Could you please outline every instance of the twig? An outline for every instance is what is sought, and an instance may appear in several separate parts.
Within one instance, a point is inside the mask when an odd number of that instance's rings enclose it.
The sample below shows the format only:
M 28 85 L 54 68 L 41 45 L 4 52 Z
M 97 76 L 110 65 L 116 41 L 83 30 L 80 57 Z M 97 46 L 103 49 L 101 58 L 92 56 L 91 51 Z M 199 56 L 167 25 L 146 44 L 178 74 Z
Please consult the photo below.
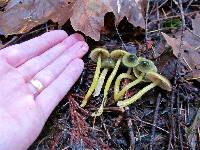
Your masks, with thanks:
M 191 4 L 192 4 L 193 0 L 190 0 L 185 10 L 186 10 L 186 13 L 188 9 Z
M 148 29 L 148 14 L 149 10 L 150 0 L 148 0 L 147 3 L 146 13 L 145 18 L 145 39 L 146 45 L 146 49 L 148 49 L 147 44 L 148 38 L 147 34 L 149 33 L 147 33 Z
M 105 112 L 114 112 L 123 113 L 123 110 L 118 107 L 106 107 L 102 110 Z M 88 108 L 88 110 L 94 111 L 98 110 L 98 108 Z
M 129 133 L 130 145 L 130 149 L 133 150 L 135 149 L 135 138 L 133 129 L 132 125 L 133 126 L 131 117 L 129 116 L 131 116 L 130 113 L 129 107 L 125 107 L 125 113 L 127 120 L 128 129 Z
M 157 8 L 152 9 L 150 13 L 151 14 L 156 11 L 156 10 L 161 8 L 163 6 L 169 1 L 167 0 L 165 0 L 163 3 L 158 6 L 157 7 Z M 157 3 L 158 3 L 158 2 L 157 1 Z
M 126 46 L 122 39 L 117 27 L 115 23 L 115 28 L 117 32 L 117 34 L 119 37 L 119 38 L 122 43 L 122 45 L 127 52 L 127 50 Z
M 183 29 L 184 31 L 186 26 L 185 21 L 185 17 L 182 4 L 182 0 L 179 0 L 180 10 L 181 12 L 182 24 Z
M 0 45 L 0 49 L 2 49 L 8 46 L 12 43 L 17 39 L 17 36 L 14 36 L 12 39 L 5 44 L 4 45 Z
M 144 121 L 137 116 L 136 117 L 135 119 L 145 124 L 155 127 L 155 128 L 164 132 L 167 134 L 170 134 L 170 132 L 162 128 L 148 122 Z
M 176 18 L 181 18 L 181 14 L 177 14 L 179 15 L 165 17 L 163 18 L 159 18 L 159 20 L 156 19 L 156 20 L 149 21 L 152 22 L 150 23 L 154 22 L 166 20 Z M 188 16 L 193 15 L 200 12 L 200 11 L 193 11 L 195 12 L 185 13 L 184 12 L 184 16 Z
M 179 98 L 179 87 L 178 89 L 177 98 L 177 102 L 178 116 L 178 128 L 179 138 L 180 142 L 179 140 L 180 144 L 180 146 L 181 150 L 183 150 L 183 139 L 181 131 L 180 122 L 181 121 L 180 118 L 180 111 L 179 102 L 180 104 L 179 100 L 180 96 Z
M 133 128 L 132 118 L 131 120 L 131 115 L 129 107 L 125 107 L 125 114 L 127 121 L 128 129 L 129 133 L 130 145 L 130 149 L 133 150 L 135 149 L 135 139 L 136 141 Z M 128 83 L 128 81 L 126 78 L 125 81 L 124 80 L 123 85 Z M 125 98 L 127 98 L 128 93 L 129 95 L 128 90 L 125 94 Z M 130 74 L 130 72 L 127 73 Z
M 157 123 L 158 115 L 159 107 L 161 99 L 161 94 L 159 93 L 157 98 L 156 107 L 154 115 L 154 119 L 153 124 L 154 126 L 152 128 L 152 133 L 150 143 L 150 150 L 153 150 L 154 139 L 155 135 L 155 126 Z
M 170 117 L 171 119 L 170 118 L 171 122 L 170 120 L 171 124 L 170 136 L 168 146 L 168 150 L 170 150 L 173 145 L 172 142 L 173 139 L 175 143 L 175 128 L 174 130 L 175 126 L 175 122 L 173 114 L 174 113 L 173 110 L 175 99 L 176 99 L 175 92 L 176 87 L 174 86 L 173 86 L 172 90 L 172 94 L 170 104 L 171 102 L 170 109 L 171 113 Z M 175 79 L 174 84 L 175 86 L 176 84 L 177 76 L 175 76 Z

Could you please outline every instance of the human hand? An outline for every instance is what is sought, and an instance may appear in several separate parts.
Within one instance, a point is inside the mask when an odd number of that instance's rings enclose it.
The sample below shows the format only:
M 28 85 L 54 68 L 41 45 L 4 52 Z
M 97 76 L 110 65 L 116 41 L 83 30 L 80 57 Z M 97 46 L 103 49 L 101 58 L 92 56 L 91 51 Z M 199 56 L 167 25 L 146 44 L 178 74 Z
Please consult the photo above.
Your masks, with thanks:
M 58 30 L 46 33 L 41 36 L 37 37 L 26 42 L 8 47 L 0 51 L 0 88 L 1 86 L 0 95 L 0 150 L 18 150 L 27 149 L 37 137 L 43 128 L 45 122 L 55 107 L 70 89 L 82 72 L 84 66 L 83 62 L 80 58 L 88 51 L 88 46 L 81 35 L 75 34 L 69 36 L 63 31 Z M 37 79 L 44 85 L 44 89 L 39 94 L 30 82 L 31 79 Z

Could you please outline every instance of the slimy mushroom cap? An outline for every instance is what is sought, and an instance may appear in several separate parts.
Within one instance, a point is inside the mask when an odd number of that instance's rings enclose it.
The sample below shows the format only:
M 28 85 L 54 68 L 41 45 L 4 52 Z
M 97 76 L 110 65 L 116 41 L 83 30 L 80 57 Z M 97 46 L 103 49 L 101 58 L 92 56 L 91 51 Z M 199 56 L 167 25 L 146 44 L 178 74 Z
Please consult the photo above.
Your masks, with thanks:
M 134 67 L 138 65 L 138 58 L 135 54 L 131 54 L 129 53 L 125 55 L 124 55 L 122 59 L 122 63 L 127 67 L 133 68 Z
M 161 75 L 156 72 L 152 71 L 151 71 L 146 75 L 146 79 L 147 78 L 153 82 L 154 82 L 159 80 L 160 81 L 157 86 L 158 86 L 163 89 L 169 91 L 173 90 L 172 89 L 172 87 L 170 81 L 168 79 Z
M 117 59 L 118 59 L 122 57 L 127 54 L 129 53 L 123 50 L 118 49 L 113 51 L 112 51 L 110 55 L 112 57 L 110 58 Z
M 157 72 L 157 68 L 152 61 L 145 58 L 139 57 L 138 60 L 138 64 L 136 68 L 137 70 L 141 72 L 148 73 L 150 71 L 152 71 Z
M 95 49 L 91 51 L 90 56 L 91 59 L 96 62 L 98 58 L 98 57 L 100 54 L 102 59 L 103 59 L 111 57 L 110 56 L 109 52 L 107 52 L 109 51 L 103 48 L 95 48 Z
M 114 68 L 116 63 L 116 61 L 114 61 L 114 60 L 110 58 L 105 58 L 107 59 L 103 59 L 102 62 L 101 67 L 104 68 Z

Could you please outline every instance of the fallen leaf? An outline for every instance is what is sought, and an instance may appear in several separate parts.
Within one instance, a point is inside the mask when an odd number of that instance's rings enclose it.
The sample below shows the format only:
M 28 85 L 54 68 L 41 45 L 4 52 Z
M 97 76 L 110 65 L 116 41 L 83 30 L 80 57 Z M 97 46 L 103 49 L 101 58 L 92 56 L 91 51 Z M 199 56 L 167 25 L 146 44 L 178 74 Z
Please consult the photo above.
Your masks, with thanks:
M 0 34 L 6 35 L 13 34 L 20 34 L 28 31 L 34 27 L 38 25 L 46 22 L 51 19 L 52 21 L 57 22 L 61 25 L 62 25 L 70 18 L 72 11 L 73 6 L 75 1 L 71 0 L 56 0 L 58 1 L 52 0 L 45 0 L 47 1 L 41 0 L 20 0 L 22 1 L 14 0 L 10 0 L 8 4 L 9 7 L 4 11 L 6 12 L 0 12 Z
M 192 149 L 194 150 L 196 149 L 196 145 L 200 142 L 199 139 L 200 133 L 198 132 L 200 129 L 200 107 L 197 112 L 196 116 L 192 124 L 189 128 L 188 127 L 186 131 L 187 133 L 188 141 Z
M 76 3 L 74 8 L 74 12 L 70 20 L 74 29 L 77 30 L 84 32 L 87 35 L 91 37 L 96 40 L 100 40 L 100 31 L 102 30 L 104 23 L 104 15 L 108 12 L 113 12 L 115 16 L 116 25 L 117 24 L 126 16 L 129 22 L 136 26 L 144 27 L 145 23 L 144 24 L 144 19 L 141 12 L 141 8 L 139 4 L 134 0 L 125 1 L 121 0 L 112 0 L 108 1 L 104 0 L 98 1 L 99 2 L 92 0 L 78 0 Z
M 6 3 L 10 0 L 0 0 L 0 7 L 4 7 L 2 6 L 6 5 Z
M 197 79 L 195 80 L 200 80 L 200 70 L 195 70 L 191 72 L 187 72 L 189 73 L 186 75 L 187 80 L 192 80 Z
M 71 16 L 71 24 L 75 30 L 79 30 L 96 40 L 100 40 L 100 31 L 102 30 L 104 23 L 104 17 L 107 12 L 113 12 L 115 16 L 116 20 L 116 25 L 126 16 L 129 22 L 136 26 L 144 27 L 144 19 L 142 15 L 142 11 L 141 4 L 144 0 L 131 0 L 127 1 L 119 0 L 101 0 L 97 1 L 91 0 L 45 0 L 47 1 L 39 0 L 10 0 L 7 5 L 4 12 L 0 12 L 0 34 L 8 35 L 11 34 L 19 34 L 24 33 L 28 31 L 34 27 L 40 24 L 47 22 L 48 20 L 52 20 L 54 22 L 58 22 L 59 25 L 63 25 Z
M 77 1 L 74 7 L 73 14 L 70 19 L 73 27 L 76 30 L 82 31 L 82 32 L 96 40 L 99 40 L 100 38 L 100 32 L 102 28 L 104 25 L 104 16 L 107 12 L 111 11 L 111 8 L 107 2 L 107 1 L 102 0 L 97 2 L 98 1 L 90 0 L 77 0 Z
M 117 24 L 126 16 L 129 22 L 136 26 L 140 26 L 140 27 L 144 28 L 145 26 L 144 18 L 143 18 L 141 5 L 143 1 L 139 0 L 110 0 L 110 5 L 112 8 L 113 13 L 115 14 L 116 22 Z
M 195 17 L 195 19 L 192 19 L 192 26 L 193 30 L 189 31 L 187 29 L 184 33 L 183 40 L 186 41 L 195 49 L 195 48 L 200 46 L 200 25 L 199 27 L 200 23 L 200 14 L 197 14 Z
M 183 64 L 185 64 L 185 66 L 189 67 L 190 70 L 195 71 L 200 71 L 199 69 L 200 63 L 200 52 L 198 51 L 193 50 L 193 48 L 188 42 L 184 41 L 183 42 L 182 48 L 180 48 L 181 43 L 181 39 L 173 38 L 164 33 L 162 33 L 163 36 L 167 42 L 167 44 L 171 46 L 173 50 L 173 53 L 177 58 L 180 53 L 180 59 Z

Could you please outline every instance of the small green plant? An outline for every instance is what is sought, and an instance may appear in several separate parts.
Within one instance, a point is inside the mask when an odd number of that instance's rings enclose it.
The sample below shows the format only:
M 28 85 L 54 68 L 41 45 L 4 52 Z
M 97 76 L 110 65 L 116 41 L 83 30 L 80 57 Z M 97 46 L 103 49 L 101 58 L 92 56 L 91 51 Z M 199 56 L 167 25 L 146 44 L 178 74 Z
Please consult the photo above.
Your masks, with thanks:
M 182 24 L 181 20 L 179 18 L 175 18 L 173 19 L 167 20 L 164 22 L 163 23 L 163 27 L 168 28 L 180 28 Z

